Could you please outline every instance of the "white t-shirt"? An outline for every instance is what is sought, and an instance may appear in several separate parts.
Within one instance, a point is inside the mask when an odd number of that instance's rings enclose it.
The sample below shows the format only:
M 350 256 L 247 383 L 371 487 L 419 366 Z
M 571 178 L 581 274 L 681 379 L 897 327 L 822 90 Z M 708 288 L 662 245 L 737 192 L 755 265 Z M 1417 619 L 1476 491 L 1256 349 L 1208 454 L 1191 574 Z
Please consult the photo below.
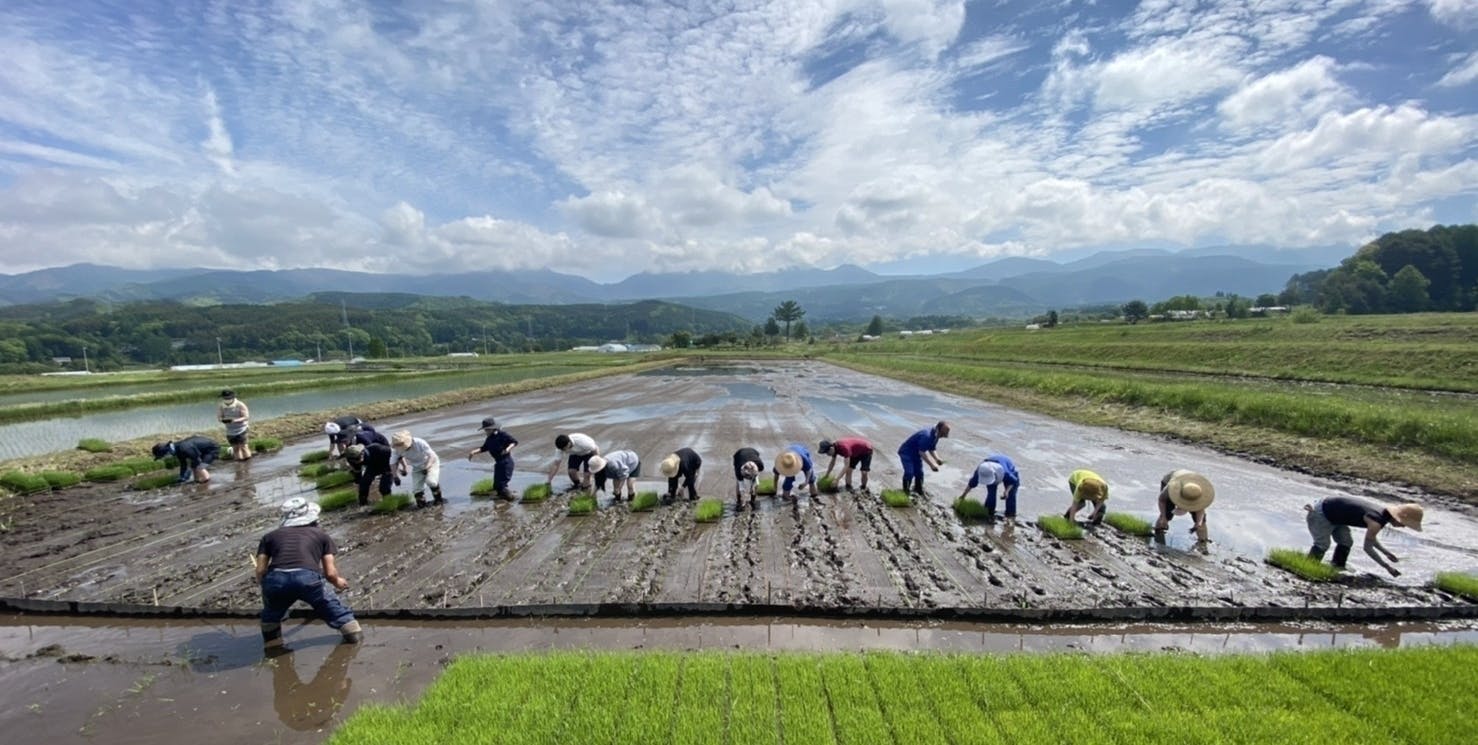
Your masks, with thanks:
M 582 433 L 572 433 L 568 435 L 571 444 L 567 450 L 568 454 L 580 456 L 599 454 L 599 448 L 592 438 Z
M 437 461 L 437 455 L 423 438 L 414 437 L 411 446 L 403 451 L 394 450 L 391 457 L 390 464 L 393 469 L 402 458 L 406 461 L 415 469 L 424 470 L 429 468 L 430 464 Z

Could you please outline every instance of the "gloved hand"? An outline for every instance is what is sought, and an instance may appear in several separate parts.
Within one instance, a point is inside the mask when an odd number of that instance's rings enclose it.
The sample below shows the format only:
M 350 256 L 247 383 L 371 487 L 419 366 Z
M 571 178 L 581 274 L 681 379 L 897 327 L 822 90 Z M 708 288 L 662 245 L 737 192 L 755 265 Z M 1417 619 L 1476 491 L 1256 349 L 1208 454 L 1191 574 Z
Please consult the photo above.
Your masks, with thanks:
M 394 478 L 393 476 L 393 483 L 396 487 L 401 485 L 401 479 L 399 476 L 395 476 Z

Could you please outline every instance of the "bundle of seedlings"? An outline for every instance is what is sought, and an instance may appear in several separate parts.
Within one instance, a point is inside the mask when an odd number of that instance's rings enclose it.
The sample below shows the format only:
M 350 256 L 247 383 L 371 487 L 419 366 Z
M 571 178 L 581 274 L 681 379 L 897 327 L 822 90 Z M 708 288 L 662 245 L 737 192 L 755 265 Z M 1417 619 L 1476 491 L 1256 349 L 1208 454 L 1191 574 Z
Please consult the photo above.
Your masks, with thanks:
M 306 479 L 315 479 L 338 470 L 333 464 L 325 463 L 313 463 L 301 467 L 298 472 L 299 476 Z
M 79 441 L 76 448 L 87 452 L 96 453 L 110 452 L 113 450 L 112 445 L 108 442 L 99 438 L 84 438 Z
M 706 498 L 699 501 L 695 508 L 694 515 L 696 521 L 705 523 L 716 521 L 722 516 L 723 510 L 723 502 L 715 498 Z
M 1272 549 L 1266 559 L 1266 563 L 1285 570 L 1311 581 L 1318 582 L 1329 582 L 1340 576 L 1340 570 L 1332 565 L 1323 563 L 1320 559 L 1313 558 L 1301 551 L 1294 549 Z
M 177 474 L 170 472 L 162 472 L 158 473 L 141 475 L 134 479 L 130 486 L 135 490 L 154 490 L 177 484 L 179 480 Z
M 178 468 L 178 461 L 176 457 L 171 455 L 166 458 L 158 460 L 144 456 L 127 458 L 110 465 L 128 468 L 134 474 L 147 473 L 158 470 Z
M 521 501 L 525 503 L 537 503 L 545 501 L 551 495 L 552 489 L 547 483 L 538 483 L 529 486 L 524 489 L 521 496 Z
M 135 471 L 127 466 L 114 464 L 96 467 L 84 472 L 83 477 L 87 482 L 115 482 L 135 475 Z
M 300 458 L 300 463 L 305 464 L 322 462 L 328 460 L 330 456 L 328 450 L 323 449 L 308 452 L 303 454 Z
M 840 488 L 837 482 L 837 478 L 833 476 L 828 475 L 820 478 L 817 483 L 817 487 L 820 492 L 828 494 L 835 494 L 839 492 Z
M 1038 525 L 1046 532 L 1058 538 L 1068 540 L 1078 540 L 1083 538 L 1084 534 L 1083 529 L 1074 521 L 1060 515 L 1043 515 L 1038 518 Z
M 900 489 L 886 489 L 881 492 L 882 501 L 890 507 L 901 508 L 912 506 L 912 501 L 908 493 Z
M 318 497 L 318 504 L 323 511 L 334 511 L 348 507 L 357 503 L 358 499 L 358 489 L 351 487 L 332 490 Z
M 756 484 L 755 493 L 761 496 L 773 496 L 777 494 L 775 479 L 772 477 L 766 477 L 758 480 Z
M 1458 572 L 1440 572 L 1435 577 L 1434 586 L 1438 589 L 1464 598 L 1473 602 L 1478 602 L 1478 577 Z
M 1143 537 L 1152 535 L 1154 531 L 1151 523 L 1131 514 L 1120 512 L 1110 512 L 1105 517 L 1104 522 L 1124 533 L 1129 535 Z
M 981 521 L 989 519 L 989 513 L 982 502 L 966 498 L 959 498 L 953 502 L 952 506 L 955 514 L 963 520 L 972 521 Z
M 258 453 L 273 452 L 281 449 L 282 445 L 282 440 L 277 438 L 269 437 L 258 437 L 250 440 L 250 447 L 254 453 Z
M 579 516 L 588 515 L 594 513 L 596 509 L 597 501 L 595 496 L 586 494 L 582 494 L 571 499 L 569 503 L 568 514 L 572 516 Z
M 24 473 L 20 471 L 9 471 L 0 476 L 0 486 L 15 494 L 28 494 L 46 490 L 50 488 L 46 479 L 42 475 Z
M 490 478 L 484 478 L 473 483 L 469 491 L 471 497 L 487 497 L 492 496 L 495 492 L 494 483 L 494 479 Z
M 52 489 L 57 489 L 69 487 L 80 483 L 83 479 L 81 474 L 67 471 L 44 471 L 39 474 Z
M 392 513 L 406 508 L 411 505 L 413 500 L 409 495 L 403 494 L 391 494 L 383 497 L 377 502 L 373 504 L 371 509 L 378 513 Z
M 354 482 L 354 478 L 353 474 L 347 471 L 334 471 L 315 478 L 315 488 L 319 490 L 330 489 Z
M 645 491 L 637 494 L 635 498 L 630 505 L 630 512 L 644 512 L 652 510 L 658 506 L 660 498 L 657 492 L 653 491 Z

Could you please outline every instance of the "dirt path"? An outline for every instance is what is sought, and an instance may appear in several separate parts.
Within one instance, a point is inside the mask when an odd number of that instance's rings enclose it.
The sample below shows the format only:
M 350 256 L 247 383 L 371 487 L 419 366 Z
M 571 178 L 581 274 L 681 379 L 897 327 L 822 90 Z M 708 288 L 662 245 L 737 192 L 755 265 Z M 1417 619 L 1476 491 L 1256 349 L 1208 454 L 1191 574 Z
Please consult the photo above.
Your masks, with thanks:
M 1351 562 L 1357 576 L 1347 583 L 1316 588 L 1261 563 L 1269 546 L 1306 546 L 1302 503 L 1351 491 L 1378 498 L 1388 491 L 1379 485 L 1332 482 L 1150 437 L 1064 423 L 821 364 L 797 363 L 670 370 L 597 380 L 379 423 L 383 429 L 410 428 L 440 450 L 447 506 L 388 515 L 350 511 L 326 514 L 322 522 L 340 544 L 340 565 L 353 584 L 345 598 L 359 608 L 426 608 L 558 603 L 643 602 L 775 603 L 814 606 L 1043 608 L 1282 605 L 1428 606 L 1452 601 L 1423 586 L 1436 570 L 1478 570 L 1478 524 L 1469 508 L 1431 501 L 1424 534 L 1393 530 L 1385 542 L 1403 558 L 1398 581 L 1361 573 L 1375 568 L 1357 551 Z M 249 609 L 259 602 L 248 563 L 259 536 L 275 524 L 275 505 L 288 496 L 314 493 L 295 473 L 300 454 L 321 444 L 315 437 L 277 454 L 219 468 L 212 483 L 137 494 L 118 486 L 94 486 L 11 500 L 0 519 L 9 523 L 0 557 L 11 570 L 0 581 L 0 596 Z M 699 493 L 725 499 L 726 515 L 716 524 L 696 525 L 687 502 L 632 514 L 603 494 L 597 515 L 567 517 L 565 494 L 531 506 L 466 497 L 472 481 L 491 475 L 487 461 L 466 462 L 465 452 L 478 444 L 477 420 L 492 413 L 520 440 L 515 488 L 542 481 L 559 431 L 586 431 L 607 449 L 635 449 L 645 461 L 640 489 L 666 491 L 656 463 L 676 447 L 691 446 L 704 456 Z M 1205 557 L 1192 552 L 1184 518 L 1175 524 L 1167 547 L 1099 527 L 1080 542 L 1062 542 L 1035 529 L 1034 516 L 1065 508 L 1067 472 L 1090 465 L 1111 483 L 1112 508 L 1150 518 L 1160 474 L 1179 466 L 1208 474 L 1219 490 L 1210 520 L 1213 550 Z M 734 512 L 730 454 L 744 444 L 759 448 L 768 464 L 787 441 L 808 444 L 849 434 L 868 436 L 877 446 L 870 494 L 841 494 L 787 501 L 762 498 L 757 510 Z M 981 456 L 998 449 L 1015 457 L 1024 477 L 1018 522 L 962 526 L 948 506 Z M 940 448 L 946 465 L 926 481 L 932 498 L 904 510 L 886 507 L 875 494 L 901 480 L 894 450 L 909 432 L 947 418 L 955 432 Z

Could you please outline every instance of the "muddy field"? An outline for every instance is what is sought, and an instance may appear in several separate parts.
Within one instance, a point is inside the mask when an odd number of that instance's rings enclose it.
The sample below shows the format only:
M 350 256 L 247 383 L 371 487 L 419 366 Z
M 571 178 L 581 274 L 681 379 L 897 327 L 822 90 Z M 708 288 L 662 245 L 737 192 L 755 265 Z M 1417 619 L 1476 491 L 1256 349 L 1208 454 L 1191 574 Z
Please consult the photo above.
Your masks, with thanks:
M 605 379 L 378 423 L 383 431 L 407 427 L 432 443 L 442 458 L 446 506 L 385 516 L 353 510 L 325 515 L 322 522 L 340 543 L 340 567 L 353 585 L 344 598 L 357 609 L 452 608 L 554 603 L 693 602 L 789 605 L 812 608 L 1030 608 L 1319 606 L 1376 607 L 1462 604 L 1425 586 L 1436 570 L 1478 570 L 1478 523 L 1471 509 L 1382 485 L 1336 482 L 1152 437 L 1073 425 L 820 364 L 763 364 L 669 370 Z M 323 444 L 317 437 L 274 455 L 217 467 L 212 483 L 139 494 L 114 485 L 79 488 L 6 502 L 0 596 L 251 610 L 260 600 L 248 565 L 258 537 L 275 524 L 276 505 L 289 496 L 312 493 L 312 484 L 297 477 L 298 456 Z M 699 492 L 729 502 L 722 520 L 697 525 L 687 504 L 634 514 L 602 497 L 597 514 L 567 517 L 563 494 L 536 506 L 469 499 L 471 482 L 491 475 L 491 463 L 464 457 L 481 440 L 477 421 L 490 413 L 519 439 L 514 489 L 543 480 L 559 431 L 586 431 L 607 449 L 634 449 L 644 457 L 642 489 L 665 490 L 665 480 L 651 477 L 660 458 L 677 447 L 691 446 L 705 457 Z M 1354 575 L 1339 585 L 1314 586 L 1261 563 L 1269 546 L 1306 547 L 1302 504 L 1341 493 L 1427 501 L 1426 533 L 1389 530 L 1383 541 L 1401 557 L 1402 578 L 1360 572 L 1378 569 L 1357 549 L 1350 561 Z M 1187 518 L 1176 521 L 1166 547 L 1101 526 L 1076 543 L 1045 536 L 1031 523 L 1037 515 L 1065 509 L 1068 472 L 1091 466 L 1111 482 L 1111 509 L 1152 518 L 1159 476 L 1175 467 L 1193 468 L 1211 477 L 1219 493 L 1210 515 L 1212 547 L 1205 556 L 1192 552 Z M 758 511 L 733 512 L 730 454 L 743 444 L 758 447 L 768 463 L 782 445 L 850 434 L 866 436 L 877 445 L 870 494 L 838 494 L 788 503 L 763 497 Z M 1023 475 L 1018 522 L 963 526 L 949 508 L 978 459 L 992 450 L 1013 455 Z M 955 434 L 940 446 L 946 466 L 925 480 L 932 498 L 906 510 L 886 507 L 875 494 L 901 481 L 895 449 L 912 431 L 942 418 L 951 421 Z M 569 485 L 562 468 L 555 487 Z

